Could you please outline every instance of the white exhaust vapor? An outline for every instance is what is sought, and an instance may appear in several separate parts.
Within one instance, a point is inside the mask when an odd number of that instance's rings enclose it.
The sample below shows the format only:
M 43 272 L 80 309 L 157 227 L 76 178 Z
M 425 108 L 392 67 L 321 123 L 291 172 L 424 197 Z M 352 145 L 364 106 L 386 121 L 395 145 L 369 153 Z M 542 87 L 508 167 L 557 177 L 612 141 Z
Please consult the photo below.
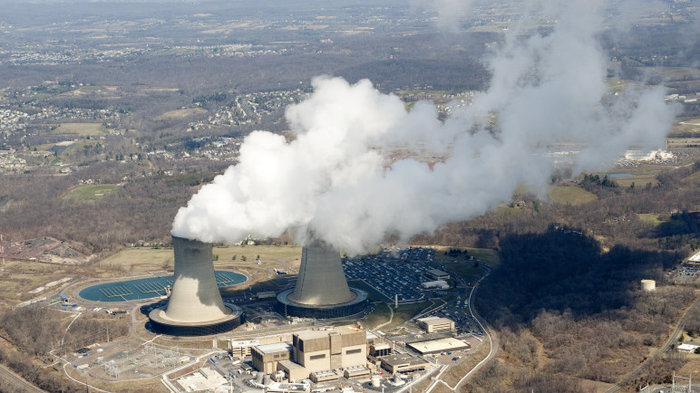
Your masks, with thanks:
M 488 90 L 476 95 L 471 104 L 441 123 L 432 104 L 419 102 L 410 112 L 398 97 L 379 93 L 367 79 L 352 85 L 340 78 L 318 77 L 313 80 L 314 93 L 306 100 L 287 109 L 286 118 L 297 139 L 287 143 L 283 136 L 257 130 L 244 139 L 239 162 L 200 190 L 175 216 L 172 235 L 209 242 L 238 242 L 247 235 L 274 237 L 291 228 L 302 234 L 308 232 L 349 254 L 361 253 L 383 241 L 389 235 L 404 241 L 416 234 L 433 231 L 450 222 L 469 219 L 510 199 L 515 188 L 523 182 L 536 190 L 544 189 L 553 170 L 553 160 L 546 147 L 560 143 L 582 145 L 582 151 L 573 157 L 574 172 L 603 169 L 613 164 L 632 145 L 648 150 L 661 147 L 675 117 L 675 108 L 664 103 L 664 88 L 631 88 L 617 96 L 610 95 L 606 83 L 606 58 L 595 37 L 602 20 L 589 0 L 564 1 L 552 33 L 523 39 L 514 31 L 489 63 L 493 76 Z M 412 151 L 420 155 L 444 158 L 432 166 L 411 158 L 391 161 L 385 157 L 395 151 Z

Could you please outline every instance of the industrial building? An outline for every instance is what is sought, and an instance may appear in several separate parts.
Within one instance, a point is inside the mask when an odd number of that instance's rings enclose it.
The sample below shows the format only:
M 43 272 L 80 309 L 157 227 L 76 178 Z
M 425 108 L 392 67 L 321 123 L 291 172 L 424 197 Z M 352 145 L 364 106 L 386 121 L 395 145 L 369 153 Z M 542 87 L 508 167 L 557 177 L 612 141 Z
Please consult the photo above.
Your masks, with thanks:
M 455 322 L 449 318 L 439 317 L 425 317 L 417 319 L 418 325 L 428 333 L 438 332 L 445 331 L 455 331 Z
M 450 274 L 444 271 L 437 269 L 429 269 L 425 274 L 429 279 L 436 280 L 447 280 L 450 278 Z
M 242 322 L 243 314 L 241 309 L 233 305 L 225 306 L 216 283 L 213 265 L 212 250 L 212 244 L 172 236 L 172 241 L 174 252 L 174 281 L 172 289 L 167 305 L 163 308 L 156 308 L 149 313 L 149 317 L 152 328 L 159 333 L 187 336 L 215 334 L 233 329 Z
M 277 370 L 285 373 L 290 382 L 299 381 L 306 379 L 309 375 L 308 371 L 302 366 L 290 360 L 282 360 L 277 363 Z
M 424 370 L 429 367 L 429 363 L 419 357 L 408 354 L 395 354 L 381 358 L 381 367 L 392 374 L 399 373 L 409 373 Z
M 255 369 L 263 372 L 266 374 L 270 374 L 278 370 L 278 362 L 284 360 L 288 360 L 291 358 L 292 348 L 289 344 L 281 342 L 282 343 L 276 343 L 254 346 L 251 351 L 252 362 Z
M 309 331 L 301 332 L 293 335 L 293 344 L 294 360 L 311 372 L 343 368 L 366 364 L 367 351 L 365 331 L 361 327 L 351 326 L 342 326 L 331 330 Z
M 300 268 L 295 287 L 281 292 L 277 296 L 280 312 L 286 316 L 292 316 L 314 318 L 331 318 L 344 317 L 360 313 L 367 307 L 367 293 L 357 289 L 349 288 L 343 270 L 339 252 L 320 240 L 314 240 L 308 245 L 303 248 Z
M 470 345 L 463 341 L 452 337 L 411 343 L 407 343 L 407 346 L 416 351 L 422 355 L 445 352 L 448 352 L 469 349 Z
M 392 352 L 392 347 L 385 343 L 376 343 L 378 344 L 374 344 L 370 345 L 370 355 L 374 357 L 378 357 L 387 356 L 391 354 Z
M 308 378 L 322 380 L 326 379 L 329 370 L 344 369 L 351 375 L 364 375 L 367 354 L 366 333 L 360 326 L 350 325 L 321 330 L 308 330 L 294 333 L 291 338 L 292 344 L 281 342 L 259 345 L 255 346 L 250 350 L 254 368 L 266 374 L 282 371 L 287 375 L 290 381 L 298 381 Z M 333 372 L 334 379 L 338 376 Z

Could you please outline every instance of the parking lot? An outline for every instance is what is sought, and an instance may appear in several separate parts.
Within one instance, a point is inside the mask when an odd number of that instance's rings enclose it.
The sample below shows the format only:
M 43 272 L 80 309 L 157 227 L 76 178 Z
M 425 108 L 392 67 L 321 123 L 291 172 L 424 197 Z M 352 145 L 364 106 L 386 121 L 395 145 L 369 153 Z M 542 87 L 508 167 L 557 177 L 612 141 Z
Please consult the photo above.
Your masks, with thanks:
M 426 248 L 412 248 L 382 252 L 378 254 L 361 256 L 353 258 L 343 258 L 343 267 L 348 280 L 362 280 L 374 288 L 385 297 L 387 302 L 393 302 L 397 294 L 399 303 L 417 301 L 422 299 L 426 296 L 420 287 L 421 282 L 429 281 L 423 274 L 432 268 L 427 264 L 433 261 L 435 250 Z

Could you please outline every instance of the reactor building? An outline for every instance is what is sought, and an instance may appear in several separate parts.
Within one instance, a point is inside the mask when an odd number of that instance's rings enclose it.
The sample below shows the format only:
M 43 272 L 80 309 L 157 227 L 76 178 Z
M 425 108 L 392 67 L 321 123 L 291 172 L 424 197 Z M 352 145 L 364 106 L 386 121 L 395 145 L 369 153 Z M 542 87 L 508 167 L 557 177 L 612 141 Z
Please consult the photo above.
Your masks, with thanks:
M 212 253 L 212 244 L 173 236 L 172 241 L 174 252 L 174 279 L 171 293 L 166 306 L 152 310 L 148 315 L 153 329 L 158 332 L 172 335 L 189 336 L 215 334 L 231 330 L 242 323 L 243 314 L 241 309 L 233 305 L 224 305 L 222 298 L 217 285 L 214 271 Z
M 360 313 L 367 305 L 367 293 L 357 289 L 349 287 L 343 270 L 339 252 L 324 242 L 316 239 L 311 241 L 308 245 L 303 247 L 300 268 L 295 287 L 281 292 L 277 295 L 278 304 L 282 315 L 312 318 L 333 318 L 344 317 Z

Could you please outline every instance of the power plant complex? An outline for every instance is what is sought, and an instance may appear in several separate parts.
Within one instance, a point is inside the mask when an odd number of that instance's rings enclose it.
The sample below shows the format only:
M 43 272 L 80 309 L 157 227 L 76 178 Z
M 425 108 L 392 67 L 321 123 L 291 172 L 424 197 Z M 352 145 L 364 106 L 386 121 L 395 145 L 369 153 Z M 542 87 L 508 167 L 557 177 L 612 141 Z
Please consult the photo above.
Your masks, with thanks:
M 216 334 L 231 330 L 242 323 L 244 316 L 241 308 L 230 304 L 225 306 L 215 280 L 212 253 L 212 244 L 173 236 L 172 241 L 174 252 L 174 279 L 171 293 L 166 306 L 154 309 L 149 314 L 152 329 L 160 333 L 182 336 L 190 336 Z M 367 305 L 367 292 L 349 287 L 343 271 L 339 252 L 319 240 L 313 240 L 310 245 L 303 247 L 300 270 L 295 287 L 280 292 L 277 296 L 278 303 L 281 313 L 285 316 L 316 318 L 332 318 L 345 317 L 362 312 Z
M 128 291 L 138 292 L 147 296 L 139 299 L 161 298 L 150 305 L 137 305 L 150 319 L 144 328 L 159 334 L 142 344 L 111 353 L 101 348 L 87 358 L 90 348 L 80 349 L 75 369 L 112 380 L 141 378 L 147 375 L 163 375 L 162 381 L 172 392 L 209 391 L 272 393 L 318 393 L 334 390 L 337 383 L 342 393 L 370 390 L 377 393 L 386 388 L 394 391 L 404 384 L 416 383 L 438 367 L 454 363 L 481 341 L 475 338 L 468 342 L 460 339 L 457 323 L 470 324 L 460 314 L 466 305 L 460 305 L 459 295 L 451 311 L 437 310 L 402 327 L 400 341 L 393 336 L 360 323 L 369 308 L 368 293 L 348 286 L 348 279 L 358 280 L 379 293 L 381 288 L 390 293 L 396 283 L 430 295 L 445 289 L 421 288 L 421 280 L 450 279 L 450 274 L 421 261 L 432 261 L 435 251 L 420 248 L 383 253 L 381 257 L 342 259 L 339 251 L 319 239 L 312 239 L 302 248 L 300 257 L 295 253 L 264 267 L 258 257 L 255 265 L 245 267 L 265 274 L 252 274 L 248 277 L 276 277 L 257 291 L 247 288 L 221 293 L 219 287 L 230 287 L 248 278 L 230 270 L 214 270 L 214 244 L 172 235 L 174 276 L 134 280 L 95 285 L 86 295 L 99 292 L 103 297 L 93 301 L 131 301 Z M 394 303 L 415 301 L 415 296 L 407 292 L 395 292 Z M 277 267 L 294 268 L 297 262 L 300 268 L 297 277 L 288 277 Z M 371 281 L 370 276 L 379 278 L 388 284 L 384 287 Z M 202 347 L 210 344 L 213 350 L 202 356 Z M 396 270 L 386 264 L 389 259 L 395 260 Z M 367 275 L 358 275 L 357 269 L 367 270 Z M 176 337 L 162 337 L 163 342 L 153 343 L 161 335 Z M 376 329 L 386 327 L 386 322 L 375 325 Z M 393 316 L 385 315 L 390 324 Z M 273 284 L 278 290 L 267 290 Z M 184 349 L 178 343 L 187 343 Z

